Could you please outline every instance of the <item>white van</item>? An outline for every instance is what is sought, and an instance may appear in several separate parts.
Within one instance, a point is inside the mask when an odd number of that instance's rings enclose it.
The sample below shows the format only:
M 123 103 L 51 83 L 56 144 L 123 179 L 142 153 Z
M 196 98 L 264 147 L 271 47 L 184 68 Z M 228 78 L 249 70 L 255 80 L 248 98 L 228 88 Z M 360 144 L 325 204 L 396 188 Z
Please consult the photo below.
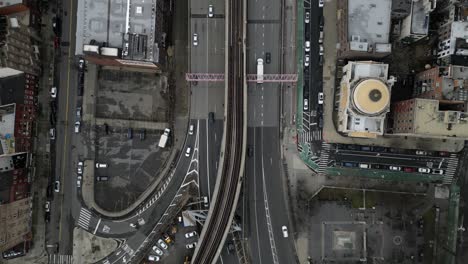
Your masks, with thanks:
M 96 163 L 96 168 L 106 168 L 109 166 L 105 163 Z

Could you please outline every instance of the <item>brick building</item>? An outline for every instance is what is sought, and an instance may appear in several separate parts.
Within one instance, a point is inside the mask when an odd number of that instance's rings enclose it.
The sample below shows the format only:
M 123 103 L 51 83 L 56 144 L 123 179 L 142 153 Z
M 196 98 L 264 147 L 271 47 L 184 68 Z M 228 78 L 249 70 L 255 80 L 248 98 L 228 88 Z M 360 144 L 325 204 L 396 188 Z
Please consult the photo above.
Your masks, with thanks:
M 415 76 L 414 93 L 415 97 L 440 100 L 461 101 L 468 101 L 468 67 L 453 65 L 448 66 L 438 66 L 431 68 L 419 73 Z

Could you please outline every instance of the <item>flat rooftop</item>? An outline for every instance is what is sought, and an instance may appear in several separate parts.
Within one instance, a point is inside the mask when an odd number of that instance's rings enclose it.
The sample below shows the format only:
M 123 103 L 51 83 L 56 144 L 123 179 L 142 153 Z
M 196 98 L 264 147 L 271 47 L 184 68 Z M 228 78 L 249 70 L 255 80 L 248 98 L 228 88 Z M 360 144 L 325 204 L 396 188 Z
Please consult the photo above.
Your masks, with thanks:
M 381 0 L 377 1 L 373 0 L 348 0 L 348 41 L 351 41 L 353 36 L 357 36 L 360 38 L 360 42 L 365 42 L 371 45 L 378 43 L 388 43 L 390 30 L 392 0 Z
M 424 7 L 424 1 L 413 1 L 412 3 L 411 16 L 412 14 L 411 21 L 411 32 L 414 34 L 428 35 L 429 21 L 429 12 L 426 11 Z
M 83 45 L 88 44 L 93 40 L 102 43 L 106 42 L 106 46 L 123 49 L 126 42 L 128 42 L 128 36 L 144 36 L 145 43 L 139 42 L 135 44 L 147 49 L 141 53 L 137 56 L 132 58 L 136 60 L 146 60 L 153 61 L 153 56 L 156 14 L 156 6 L 157 0 L 84 0 L 78 1 L 77 18 L 76 45 L 75 54 L 79 55 L 83 54 Z

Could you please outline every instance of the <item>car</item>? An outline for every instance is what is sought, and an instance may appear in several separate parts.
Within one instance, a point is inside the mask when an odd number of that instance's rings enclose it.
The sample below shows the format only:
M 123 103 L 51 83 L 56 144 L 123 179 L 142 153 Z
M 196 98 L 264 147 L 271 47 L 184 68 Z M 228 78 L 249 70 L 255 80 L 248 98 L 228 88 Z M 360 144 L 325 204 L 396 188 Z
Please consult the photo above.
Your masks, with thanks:
M 368 169 L 370 168 L 370 165 L 369 164 L 361 163 L 359 164 L 359 168 Z
M 303 108 L 306 112 L 309 108 L 309 105 L 308 100 L 306 97 L 303 102 Z
M 402 170 L 404 170 L 404 172 L 415 172 L 415 168 L 410 167 L 406 167 Z
M 49 132 L 50 138 L 51 140 L 55 140 L 55 128 L 50 128 Z
M 270 64 L 271 62 L 271 53 L 270 52 L 266 52 L 265 55 L 265 59 L 267 64 Z
M 96 163 L 95 167 L 96 165 L 96 168 L 106 168 L 109 166 L 105 163 Z
M 287 238 L 288 236 L 288 230 L 286 226 L 282 226 L 282 233 L 284 238 Z
M 324 125 L 323 121 L 323 117 L 321 114 L 318 119 L 318 124 L 319 128 L 323 128 L 323 123 Z
M 247 153 L 248 157 L 252 157 L 254 153 L 253 147 L 251 146 L 249 146 L 247 150 Z
M 192 242 L 194 243 L 187 244 L 186 247 L 188 249 L 193 249 L 197 244 L 197 242 Z
M 418 172 L 421 173 L 430 173 L 431 171 L 431 169 L 429 168 L 418 168 Z
M 79 161 L 77 165 L 77 172 L 80 176 L 81 175 L 83 174 L 83 162 L 81 161 Z
M 57 49 L 60 47 L 60 37 L 56 36 L 54 38 L 54 48 Z
M 53 86 L 55 87 L 51 87 L 50 92 L 51 98 L 56 98 L 57 96 L 57 87 Z
M 148 261 L 151 261 L 156 262 L 160 261 L 160 257 L 158 256 L 153 255 L 149 255 L 148 257 Z
M 324 5 L 324 0 L 319 0 L 318 4 L 320 6 L 318 7 L 323 7 Z
M 81 186 L 81 181 L 79 180 L 77 180 L 77 187 L 80 188 Z
M 160 238 L 157 242 L 158 245 L 163 249 L 168 249 L 168 245 L 161 239 Z
M 96 181 L 108 181 L 108 176 L 97 176 L 96 179 Z
M 305 46 L 304 44 L 305 48 L 305 52 L 310 52 L 310 41 L 305 41 Z
M 204 196 L 203 199 L 203 203 L 205 207 L 209 207 L 209 201 L 207 196 Z
M 166 233 L 164 233 L 163 236 L 165 242 L 169 245 L 173 242 L 172 238 Z M 177 233 L 177 231 L 176 229 L 173 233 L 173 234 Z M 174 225 L 173 228 L 176 228 L 177 229 Z
M 193 35 L 193 46 L 198 46 L 198 35 L 199 34 L 195 33 Z
M 434 174 L 438 174 L 443 175 L 444 174 L 444 170 L 440 169 L 434 169 L 432 173 Z
M 45 215 L 45 221 L 46 223 L 50 222 L 50 214 L 51 216 L 50 212 L 46 212 Z
M 428 153 L 426 151 L 418 150 L 414 153 L 416 153 L 416 155 L 427 155 Z
M 210 122 L 210 123 L 214 123 L 215 121 L 215 116 L 214 112 L 209 112 L 208 117 L 208 118 Z
M 307 54 L 305 55 L 304 66 L 307 67 L 308 67 L 310 63 L 310 58 L 309 54 Z
M 324 19 L 323 15 L 321 15 L 319 21 L 319 28 L 322 32 L 324 28 Z
M 360 150 L 361 149 L 363 151 L 372 151 L 372 148 L 369 146 L 361 146 Z
M 323 92 L 319 92 L 318 95 L 318 104 L 323 104 L 324 100 L 324 96 Z
M 229 254 L 233 254 L 235 251 L 235 247 L 232 241 L 229 241 L 227 244 L 228 255 Z
M 185 154 L 186 157 L 189 157 L 191 152 L 191 147 L 187 147 Z
M 54 191 L 58 193 L 59 191 L 60 193 L 60 180 L 59 182 L 58 180 L 54 182 Z
M 356 164 L 351 162 L 344 162 L 343 161 L 342 166 L 347 167 L 356 167 Z
M 208 17 L 212 18 L 214 15 L 214 10 L 213 5 L 209 5 L 208 10 Z
M 196 231 L 191 231 L 193 232 L 186 233 L 185 236 L 186 238 L 190 238 L 194 237 L 198 235 Z
M 152 249 L 157 255 L 161 256 L 163 255 L 163 251 L 155 245 L 155 246 L 152 247 Z
M 324 62 L 324 58 L 323 55 L 319 55 L 319 65 L 322 66 Z
M 323 38 L 324 34 L 322 30 L 321 29 L 319 36 L 319 43 L 322 44 L 323 42 Z
M 76 121 L 75 124 L 74 129 L 75 133 L 79 133 L 80 131 L 80 123 L 81 125 L 80 121 Z
M 310 12 L 306 11 L 305 14 L 305 23 L 309 23 L 310 21 Z
M 319 55 L 324 55 L 324 49 L 322 44 L 320 44 L 319 49 Z
M 450 153 L 445 151 L 441 151 L 440 153 L 439 151 L 439 156 L 444 156 L 442 157 L 450 156 Z
M 46 201 L 45 206 L 45 212 L 50 212 L 50 201 Z
M 397 166 L 390 166 L 389 169 L 395 171 L 400 171 L 401 169 L 401 167 Z
M 76 110 L 76 120 L 80 121 L 81 119 L 82 113 L 82 109 L 81 107 L 77 107 Z
M 194 133 L 194 126 L 192 123 L 189 127 L 189 132 L 188 133 L 189 135 L 193 135 Z
M 82 58 L 80 58 L 78 64 L 79 70 L 84 70 L 85 68 L 85 60 Z

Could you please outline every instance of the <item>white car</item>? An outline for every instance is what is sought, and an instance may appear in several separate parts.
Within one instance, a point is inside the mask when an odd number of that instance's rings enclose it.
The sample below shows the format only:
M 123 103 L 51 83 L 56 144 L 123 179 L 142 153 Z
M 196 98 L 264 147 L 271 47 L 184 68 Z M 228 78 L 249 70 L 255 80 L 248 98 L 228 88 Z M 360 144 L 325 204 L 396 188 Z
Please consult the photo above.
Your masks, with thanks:
M 195 33 L 193 35 L 193 46 L 198 46 L 198 35 L 199 34 Z
M 82 58 L 80 58 L 79 61 L 79 68 L 80 70 L 84 70 L 85 66 L 85 60 Z
M 401 169 L 401 167 L 395 166 L 390 166 L 389 169 L 395 171 L 400 171 Z
M 304 66 L 307 67 L 308 67 L 310 62 L 310 58 L 309 54 L 307 54 L 305 55 Z
M 208 17 L 212 18 L 214 15 L 214 10 L 213 5 L 209 5 L 208 10 Z
M 305 23 L 309 23 L 310 21 L 310 13 L 307 11 L 305 14 Z
M 96 163 L 95 167 L 96 165 L 96 168 L 106 168 L 109 166 L 105 163 Z
M 425 151 L 420 150 L 416 151 L 416 155 L 425 155 L 429 154 Z
M 304 110 L 308 110 L 309 108 L 308 99 L 304 99 L 304 105 L 303 106 Z
M 80 125 L 81 125 L 80 121 L 76 121 L 75 124 L 75 125 L 74 129 L 75 133 L 79 133 L 80 131 Z
M 149 261 L 157 262 L 160 261 L 160 257 L 159 256 L 149 255 L 148 258 Z
M 359 164 L 359 168 L 368 169 L 370 168 L 370 165 L 369 164 L 361 163 Z
M 189 135 L 193 135 L 194 131 L 194 126 L 192 123 L 189 127 L 189 132 L 188 133 Z
M 423 173 L 430 173 L 431 171 L 431 169 L 429 168 L 418 168 L 418 172 Z
M 197 242 L 192 242 L 194 243 L 187 244 L 186 247 L 188 249 L 193 249 L 197 244 Z
M 58 193 L 59 191 L 60 193 L 60 181 L 55 181 L 54 186 L 54 191 Z
M 45 210 L 46 212 L 50 212 L 50 201 L 47 201 L 45 204 Z
M 152 247 L 152 249 L 157 255 L 161 256 L 163 255 L 163 251 L 155 245 L 155 246 Z
M 167 249 L 168 247 L 166 243 L 161 239 L 160 238 L 157 242 L 159 246 L 163 249 Z
M 57 87 L 52 87 L 50 91 L 51 98 L 56 98 L 57 96 Z
M 282 233 L 284 238 L 287 238 L 288 236 L 288 230 L 286 226 L 282 226 Z
M 77 187 L 80 188 L 81 186 L 81 181 L 79 180 L 77 180 Z
M 185 156 L 188 157 L 189 157 L 191 152 L 191 147 L 189 147 L 186 149 Z
M 195 231 L 187 233 L 185 235 L 186 238 L 191 238 L 197 236 L 197 232 Z
M 320 45 L 319 48 L 319 55 L 323 55 L 324 54 L 324 50 L 323 45 Z
M 305 41 L 305 51 L 308 52 L 310 51 L 310 41 Z
M 55 128 L 50 128 L 49 132 L 50 138 L 51 140 L 55 140 Z
M 83 173 L 83 162 L 81 161 L 79 161 L 77 167 L 77 173 L 80 175 L 84 174 Z
M 319 92 L 318 95 L 318 104 L 323 104 L 324 100 L 324 96 L 323 92 Z
M 319 4 L 318 2 L 319 7 L 323 7 L 324 5 L 324 0 L 319 0 Z

